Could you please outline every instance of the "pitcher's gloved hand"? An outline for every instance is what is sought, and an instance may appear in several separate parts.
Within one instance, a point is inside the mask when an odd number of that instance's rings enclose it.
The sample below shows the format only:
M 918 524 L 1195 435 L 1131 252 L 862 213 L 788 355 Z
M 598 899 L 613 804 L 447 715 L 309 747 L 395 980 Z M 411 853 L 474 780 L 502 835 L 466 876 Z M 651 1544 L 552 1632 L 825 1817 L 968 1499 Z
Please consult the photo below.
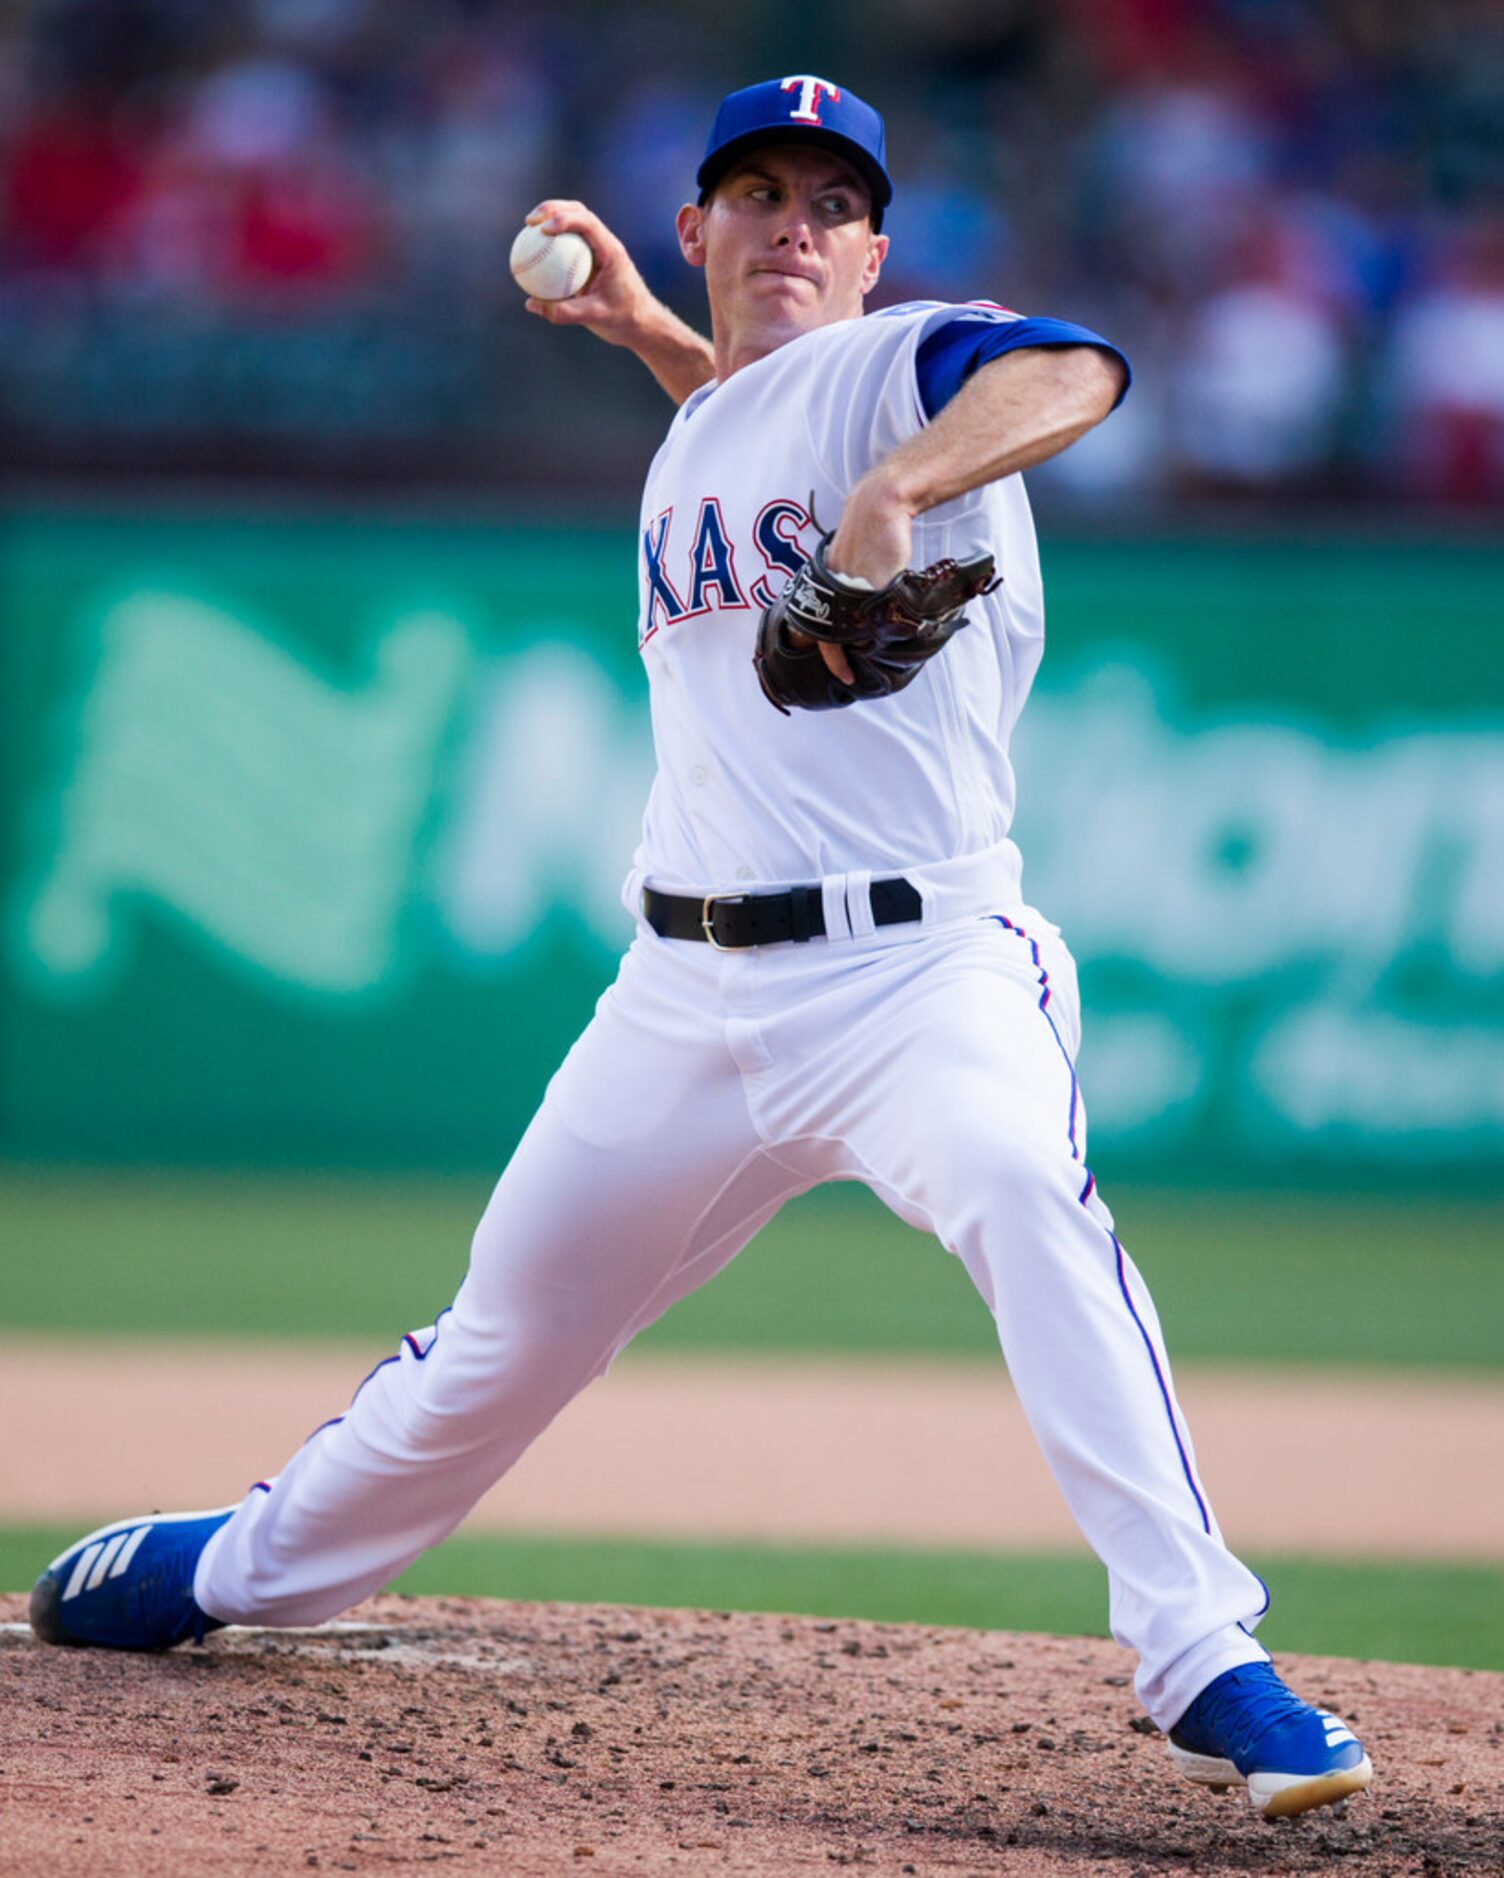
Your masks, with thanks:
M 795 708 L 826 710 L 884 697 L 903 689 L 967 622 L 962 610 L 967 602 L 996 586 L 993 556 L 985 554 L 962 564 L 948 558 L 921 570 L 905 569 L 880 590 L 833 572 L 826 564 L 827 534 L 774 602 L 763 612 L 754 659 L 763 692 L 786 716 Z M 814 640 L 841 646 L 854 675 L 849 685 L 831 672 Z

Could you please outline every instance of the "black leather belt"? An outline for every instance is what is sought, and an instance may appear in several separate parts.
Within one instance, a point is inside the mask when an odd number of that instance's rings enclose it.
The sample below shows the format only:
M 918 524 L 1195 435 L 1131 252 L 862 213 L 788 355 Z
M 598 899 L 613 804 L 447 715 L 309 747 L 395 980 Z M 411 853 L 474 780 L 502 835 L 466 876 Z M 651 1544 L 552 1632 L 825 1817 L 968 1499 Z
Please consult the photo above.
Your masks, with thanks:
M 712 894 L 702 898 L 670 895 L 645 886 L 642 897 L 644 916 L 654 931 L 664 938 L 705 942 L 722 951 L 786 942 L 804 942 L 826 933 L 822 893 L 818 886 L 800 886 L 782 892 L 754 894 Z M 922 912 L 922 896 L 910 881 L 900 875 L 870 882 L 870 902 L 874 924 L 879 927 L 919 920 Z

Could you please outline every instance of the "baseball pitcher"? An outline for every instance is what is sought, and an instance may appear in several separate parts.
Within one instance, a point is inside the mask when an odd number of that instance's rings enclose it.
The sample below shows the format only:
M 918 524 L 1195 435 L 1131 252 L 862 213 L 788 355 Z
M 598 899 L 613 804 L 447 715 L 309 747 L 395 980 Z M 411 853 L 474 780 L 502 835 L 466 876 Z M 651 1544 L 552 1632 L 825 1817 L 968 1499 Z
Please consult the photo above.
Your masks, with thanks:
M 1057 928 L 1024 901 L 1008 744 L 1042 655 L 1044 614 L 1036 543 L 1022 475 L 1108 417 L 1129 386 L 1128 364 L 1106 339 L 1064 320 L 1021 316 L 987 300 L 862 311 L 888 253 L 883 217 L 892 195 L 881 118 L 843 86 L 803 73 L 751 86 L 723 100 L 677 237 L 708 289 L 709 342 L 652 298 L 623 247 L 583 204 L 549 200 L 528 218 L 541 237 L 584 241 L 590 266 L 559 270 L 568 297 L 528 300 L 534 315 L 632 349 L 679 407 L 646 477 L 638 539 L 640 649 L 649 677 L 658 768 L 624 893 L 637 933 L 593 1019 L 558 1071 L 476 1230 L 468 1273 L 452 1306 L 364 1380 L 350 1405 L 234 1508 L 124 1520 L 77 1543 L 41 1576 L 31 1621 L 48 1642 L 162 1648 L 225 1624 L 311 1625 L 365 1598 L 447 1534 L 560 1410 L 646 1325 L 724 1266 L 788 1199 L 825 1180 L 858 1180 L 960 1258 L 993 1315 L 1015 1387 L 1059 1487 L 1109 1574 L 1112 1633 L 1138 1656 L 1136 1691 L 1182 1773 L 1217 1787 L 1242 1781 L 1262 1813 L 1295 1815 L 1366 1787 L 1371 1765 L 1347 1726 L 1289 1692 L 1253 1635 L 1268 1593 L 1223 1542 L 1177 1400 L 1155 1310 L 1088 1169 L 1075 969 Z

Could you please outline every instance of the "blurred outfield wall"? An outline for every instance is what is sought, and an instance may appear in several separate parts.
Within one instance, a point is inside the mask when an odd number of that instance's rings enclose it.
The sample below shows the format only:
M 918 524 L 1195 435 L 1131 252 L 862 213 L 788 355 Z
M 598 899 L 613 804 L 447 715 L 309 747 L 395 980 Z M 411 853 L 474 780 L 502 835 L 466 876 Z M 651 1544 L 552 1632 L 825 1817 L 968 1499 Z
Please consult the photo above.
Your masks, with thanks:
M 0 962 L 0 1154 L 13 1158 L 494 1167 L 507 1153 L 630 932 L 617 898 L 651 769 L 629 528 L 12 512 L 5 523 L 0 644 L 4 926 Z M 1504 1158 L 1504 556 L 1474 547 L 1233 541 L 1045 543 L 1051 650 L 1017 740 L 1026 894 L 1062 925 L 1082 964 L 1088 1027 L 1082 1062 L 1097 1164 L 1158 1177 L 1500 1180 Z

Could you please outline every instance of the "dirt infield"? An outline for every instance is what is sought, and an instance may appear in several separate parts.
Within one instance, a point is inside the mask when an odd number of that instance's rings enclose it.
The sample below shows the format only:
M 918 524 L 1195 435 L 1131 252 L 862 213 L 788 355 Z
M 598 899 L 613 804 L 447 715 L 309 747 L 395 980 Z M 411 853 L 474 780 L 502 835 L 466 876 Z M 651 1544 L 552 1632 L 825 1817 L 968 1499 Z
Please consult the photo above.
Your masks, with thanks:
M 989 1549 L 1079 1547 L 1083 1542 L 1044 1465 L 1001 1364 L 630 1356 L 568 1409 L 469 1519 L 469 1529 L 640 1537 L 649 1535 L 796 1543 L 892 1543 Z M 1469 1482 L 1504 1478 L 1504 1382 L 1494 1378 L 1187 1368 L 1179 1387 L 1221 1525 L 1236 1547 L 1349 1556 L 1504 1560 L 1504 1496 L 1461 1489 Z M 382 1352 L 359 1349 L 0 1339 L 0 1424 L 47 1429 L 46 1441 L 13 1444 L 0 1461 L 0 1517 L 86 1527 L 135 1507 L 226 1503 L 282 1463 L 309 1430 L 343 1407 L 354 1385 Z M 1459 1427 L 1468 1429 L 1465 1465 L 1456 1440 Z
M 1292 1874 L 1345 1868 L 1372 1878 L 1499 1872 L 1504 1851 L 1504 1675 L 1296 1657 L 1280 1661 L 1296 1685 L 1359 1723 L 1377 1767 L 1376 1788 L 1346 1809 L 1276 1826 L 1257 1821 L 1240 1792 L 1217 1797 L 1179 1781 L 1134 1705 L 1124 1654 L 1107 1642 L 759 1616 L 381 1597 L 320 1632 L 224 1632 L 203 1648 L 152 1658 L 42 1649 L 19 1628 L 23 1600 L 0 1598 L 0 1873 L 32 1875 L 375 1871 L 421 1865 L 530 1878 L 561 1873 L 780 1873 L 848 1866 L 875 1873 L 1078 1874 Z

